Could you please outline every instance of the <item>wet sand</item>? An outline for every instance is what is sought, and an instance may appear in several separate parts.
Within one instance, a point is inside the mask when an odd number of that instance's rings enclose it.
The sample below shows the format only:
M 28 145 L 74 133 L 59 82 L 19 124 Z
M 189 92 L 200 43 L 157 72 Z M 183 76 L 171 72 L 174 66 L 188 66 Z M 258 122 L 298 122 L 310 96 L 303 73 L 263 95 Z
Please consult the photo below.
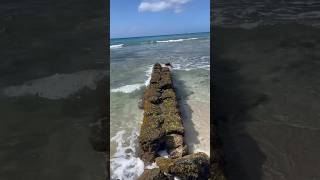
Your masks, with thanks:
M 231 180 L 236 179 L 254 180 L 263 179 L 291 180 L 310 179 L 320 179 L 320 174 L 318 170 L 320 166 L 320 142 L 320 70 L 320 38 L 319 29 L 313 27 L 294 24 L 288 25 L 261 26 L 252 29 L 228 28 L 216 27 L 214 36 L 213 61 L 214 110 L 213 115 L 222 144 L 225 155 L 226 167 L 226 172 Z

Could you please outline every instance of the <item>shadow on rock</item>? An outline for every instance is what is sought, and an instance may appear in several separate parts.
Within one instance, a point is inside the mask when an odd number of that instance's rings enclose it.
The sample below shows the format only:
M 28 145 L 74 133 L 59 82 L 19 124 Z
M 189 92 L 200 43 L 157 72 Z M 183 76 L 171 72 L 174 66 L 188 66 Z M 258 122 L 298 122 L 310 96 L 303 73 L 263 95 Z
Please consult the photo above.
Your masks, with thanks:
M 265 161 L 266 157 L 259 148 L 257 143 L 246 130 L 246 124 L 252 120 L 248 112 L 254 107 L 269 100 L 268 97 L 264 94 L 254 91 L 249 88 L 244 88 L 243 84 L 244 82 L 239 72 L 241 68 L 241 64 L 236 61 L 231 59 L 223 58 L 223 43 L 217 39 L 216 40 L 217 48 L 214 49 L 214 54 L 213 71 L 211 75 L 212 84 L 214 93 L 213 98 L 213 113 L 214 121 L 211 126 L 215 126 L 218 134 L 218 138 L 221 143 L 224 155 L 225 167 L 225 172 L 229 180 L 259 180 L 262 176 L 262 166 Z

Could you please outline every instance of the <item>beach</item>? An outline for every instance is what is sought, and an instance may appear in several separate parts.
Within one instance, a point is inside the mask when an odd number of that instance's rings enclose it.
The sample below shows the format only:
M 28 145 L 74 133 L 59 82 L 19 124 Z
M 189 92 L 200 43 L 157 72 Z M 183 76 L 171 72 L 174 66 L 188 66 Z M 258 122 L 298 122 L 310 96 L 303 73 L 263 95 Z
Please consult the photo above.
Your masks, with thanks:
M 210 80 L 209 76 L 210 70 L 209 33 L 196 33 L 192 34 L 173 35 L 149 37 L 121 39 L 111 39 L 111 64 L 110 68 L 111 72 L 110 77 L 111 84 L 110 109 L 111 114 L 110 123 L 110 137 L 112 137 L 110 149 L 111 161 L 111 171 L 112 179 L 136 179 L 148 165 L 144 165 L 137 155 L 138 149 L 137 137 L 143 118 L 143 111 L 138 108 L 139 102 L 143 95 L 143 93 L 150 80 L 153 65 L 157 62 L 163 64 L 170 62 L 172 66 L 173 79 L 180 111 L 182 112 L 183 121 L 186 136 L 185 140 L 188 145 L 191 152 L 205 152 L 209 154 L 210 147 L 209 142 L 210 107 L 210 88 L 209 90 Z

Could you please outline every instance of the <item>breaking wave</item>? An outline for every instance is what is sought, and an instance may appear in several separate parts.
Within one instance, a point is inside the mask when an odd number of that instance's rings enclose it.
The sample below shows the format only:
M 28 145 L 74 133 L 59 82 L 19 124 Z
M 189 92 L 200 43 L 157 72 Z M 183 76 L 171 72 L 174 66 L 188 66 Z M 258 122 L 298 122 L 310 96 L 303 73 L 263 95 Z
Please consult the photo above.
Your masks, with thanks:
M 11 97 L 16 97 L 30 95 L 36 95 L 40 97 L 51 99 L 57 99 L 66 98 L 71 95 L 86 87 L 93 90 L 97 87 L 97 82 L 103 79 L 107 75 L 107 71 L 99 70 L 86 70 L 68 74 L 56 74 L 46 77 L 33 80 L 26 82 L 21 85 L 12 86 L 6 87 L 2 89 L 2 93 L 6 96 Z
M 111 88 L 111 92 L 116 92 L 127 93 L 131 93 L 137 90 L 138 90 L 144 86 L 144 84 L 133 84 L 131 85 L 125 85 L 118 88 L 112 89 Z
M 180 39 L 166 40 L 160 40 L 155 42 L 160 43 L 166 43 L 177 42 L 181 42 L 191 40 L 195 40 L 199 38 L 188 38 L 186 39 Z
M 117 45 L 112 45 L 111 44 L 110 49 L 117 49 L 122 48 L 124 44 L 119 44 Z
M 140 89 L 149 85 L 151 77 L 152 69 L 154 67 L 150 66 L 145 72 L 146 80 L 144 83 L 138 83 L 129 85 L 125 85 L 117 88 L 111 89 L 111 92 L 129 93 L 131 93 Z
M 138 132 L 137 130 L 133 130 L 131 134 L 131 135 L 126 138 L 125 135 L 125 131 L 119 131 L 115 136 L 111 138 L 111 142 L 115 142 L 116 144 L 116 150 L 115 154 L 111 157 L 110 161 L 111 173 L 111 179 L 118 180 L 135 180 L 143 173 L 144 169 L 144 164 L 142 160 L 136 156 L 136 151 Z M 152 168 L 156 166 L 154 165 L 149 166 L 146 168 Z

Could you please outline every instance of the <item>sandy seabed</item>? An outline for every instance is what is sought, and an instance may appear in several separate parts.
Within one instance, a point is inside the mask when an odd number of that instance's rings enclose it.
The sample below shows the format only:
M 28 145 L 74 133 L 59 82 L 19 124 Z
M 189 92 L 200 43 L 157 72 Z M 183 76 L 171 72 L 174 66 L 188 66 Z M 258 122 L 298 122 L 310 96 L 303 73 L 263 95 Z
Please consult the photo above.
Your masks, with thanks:
M 192 115 L 191 122 L 185 122 L 185 126 L 186 132 L 185 139 L 186 143 L 195 143 L 189 146 L 190 151 L 195 152 L 204 152 L 209 155 L 210 155 L 210 103 L 197 101 L 191 101 L 191 100 L 187 102 L 190 106 L 192 111 Z M 192 124 L 194 131 L 190 131 L 191 127 Z M 198 142 L 196 141 L 194 140 L 198 140 Z

